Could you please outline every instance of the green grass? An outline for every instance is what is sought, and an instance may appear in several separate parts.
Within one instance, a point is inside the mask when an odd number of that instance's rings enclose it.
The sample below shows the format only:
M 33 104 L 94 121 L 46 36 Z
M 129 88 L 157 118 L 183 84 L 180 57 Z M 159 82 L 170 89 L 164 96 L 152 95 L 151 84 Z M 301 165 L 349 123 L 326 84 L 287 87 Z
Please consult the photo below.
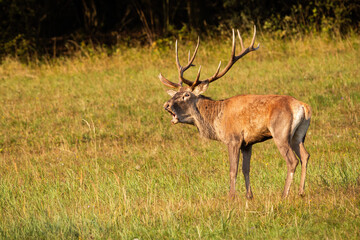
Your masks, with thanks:
M 101 51 L 90 54 L 79 53 L 72 57 L 25 65 L 14 59 L 6 59 L 0 67 L 0 238 L 15 239 L 185 239 L 297 239 L 360 239 L 360 123 L 360 43 L 359 36 L 330 40 L 315 36 L 286 42 L 259 35 L 260 49 L 239 61 L 224 78 L 211 85 L 206 95 L 216 99 L 223 99 L 238 94 L 287 94 L 311 105 L 314 113 L 305 146 L 311 154 L 306 185 L 306 195 L 303 199 L 297 195 L 300 173 L 298 167 L 288 200 L 280 200 L 285 180 L 286 165 L 272 140 L 254 146 L 251 167 L 251 177 L 254 200 L 246 201 L 243 177 L 240 170 L 237 183 L 238 197 L 234 200 L 228 200 L 229 178 L 226 146 L 220 143 L 201 139 L 195 127 L 178 124 L 172 127 L 171 118 L 161 107 L 168 97 L 157 76 L 161 71 L 166 77 L 176 81 L 176 70 L 173 45 L 169 48 L 119 48 L 114 55 L 108 56 Z M 213 75 L 219 60 L 226 61 L 230 53 L 231 41 L 214 41 L 200 45 L 196 65 L 202 64 L 202 76 Z M 187 48 L 193 50 L 194 42 L 186 43 L 180 42 L 181 62 L 186 61 Z M 186 73 L 189 78 L 196 76 L 197 68 Z

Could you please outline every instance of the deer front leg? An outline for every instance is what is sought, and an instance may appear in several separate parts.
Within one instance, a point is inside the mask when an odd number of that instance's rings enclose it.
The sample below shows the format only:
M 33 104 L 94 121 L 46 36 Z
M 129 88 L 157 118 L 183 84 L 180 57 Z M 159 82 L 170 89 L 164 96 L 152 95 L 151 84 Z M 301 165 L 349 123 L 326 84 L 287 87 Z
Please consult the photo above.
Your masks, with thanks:
M 246 193 L 246 198 L 248 199 L 252 199 L 253 197 L 253 196 L 250 185 L 250 179 L 249 175 L 250 169 L 250 162 L 252 150 L 252 145 L 251 145 L 241 148 L 241 150 L 243 159 L 242 166 L 242 171 L 245 179 Z
M 230 198 L 234 198 L 235 196 L 235 186 L 238 169 L 239 157 L 240 153 L 240 149 L 241 143 L 231 143 L 229 144 L 228 145 L 229 158 L 230 168 L 230 189 L 229 196 Z

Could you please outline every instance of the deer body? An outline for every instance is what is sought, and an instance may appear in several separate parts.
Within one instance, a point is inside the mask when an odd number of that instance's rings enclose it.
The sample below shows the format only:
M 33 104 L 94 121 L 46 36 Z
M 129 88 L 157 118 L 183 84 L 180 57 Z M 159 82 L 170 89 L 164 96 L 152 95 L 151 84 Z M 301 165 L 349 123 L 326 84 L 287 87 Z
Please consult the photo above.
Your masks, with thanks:
M 169 94 L 172 98 L 164 104 L 164 108 L 173 116 L 172 124 L 181 123 L 196 125 L 201 136 L 207 138 L 223 142 L 228 146 L 230 169 L 230 196 L 235 196 L 235 183 L 238 170 L 240 151 L 242 155 L 242 170 L 245 179 L 246 193 L 246 198 L 252 198 L 249 173 L 252 145 L 273 138 L 276 145 L 287 163 L 287 175 L 283 193 L 283 197 L 287 196 L 299 159 L 302 164 L 299 194 L 304 196 L 304 190 L 307 162 L 310 156 L 304 146 L 305 136 L 310 123 L 311 110 L 308 105 L 290 96 L 274 95 L 239 95 L 223 100 L 216 101 L 201 95 L 208 87 L 210 82 L 214 81 L 222 76 L 231 68 L 232 64 L 247 53 L 258 49 L 253 47 L 256 31 L 255 32 L 251 46 L 243 50 L 239 56 L 235 56 L 235 43 L 233 31 L 233 46 L 232 57 L 224 70 L 219 74 L 220 65 L 214 76 L 199 82 L 200 70 L 194 83 L 183 78 L 183 72 L 192 65 L 198 46 L 196 48 L 194 55 L 186 67 L 182 67 L 176 57 L 179 72 L 180 84 L 171 83 L 160 74 L 160 79 L 165 85 L 178 88 L 178 91 L 168 90 Z M 187 84 L 191 87 L 182 87 L 182 82 Z M 242 48 L 243 44 L 240 35 L 239 36 Z
M 202 96 L 199 99 L 196 105 L 199 114 L 194 114 L 194 123 L 203 137 L 223 142 L 227 144 L 235 137 L 243 139 L 243 144 L 248 145 L 264 141 L 272 137 L 270 130 L 271 124 L 275 124 L 279 122 L 275 118 L 281 118 L 291 124 L 292 133 L 297 126 L 299 120 L 305 118 L 305 110 L 308 111 L 307 105 L 289 96 L 269 95 L 240 95 L 225 100 L 215 101 Z M 292 115 L 297 113 L 298 110 L 301 116 L 292 122 Z M 288 114 L 289 109 L 292 114 Z M 208 125 L 212 127 L 203 127 Z

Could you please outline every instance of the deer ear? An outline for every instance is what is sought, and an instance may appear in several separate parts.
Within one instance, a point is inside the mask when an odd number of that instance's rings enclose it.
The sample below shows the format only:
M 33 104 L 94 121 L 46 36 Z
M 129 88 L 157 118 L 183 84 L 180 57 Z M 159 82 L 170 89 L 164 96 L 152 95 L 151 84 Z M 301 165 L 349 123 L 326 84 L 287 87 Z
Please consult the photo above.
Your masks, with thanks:
M 167 90 L 167 92 L 172 98 L 177 92 L 173 90 Z
M 205 92 L 207 89 L 209 85 L 209 81 L 205 81 L 201 83 L 197 86 L 195 88 L 192 92 L 197 96 Z

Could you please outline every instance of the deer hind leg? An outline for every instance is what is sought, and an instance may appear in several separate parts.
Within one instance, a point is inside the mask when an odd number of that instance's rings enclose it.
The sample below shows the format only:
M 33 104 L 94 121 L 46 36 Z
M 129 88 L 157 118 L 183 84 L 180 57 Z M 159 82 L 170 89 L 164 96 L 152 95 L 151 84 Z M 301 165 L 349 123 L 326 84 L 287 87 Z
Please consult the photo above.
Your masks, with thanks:
M 242 156 L 243 160 L 242 165 L 242 171 L 245 179 L 246 193 L 246 198 L 251 199 L 253 198 L 253 195 L 251 190 L 249 173 L 250 171 L 250 162 L 252 150 L 252 146 L 251 145 L 246 147 L 241 148 Z
M 295 155 L 288 141 L 283 141 L 274 139 L 277 146 L 281 154 L 284 158 L 286 160 L 287 166 L 287 175 L 285 183 L 285 185 L 282 197 L 285 198 L 287 197 L 289 192 L 295 171 L 298 164 L 298 160 Z
M 280 152 L 287 164 L 287 175 L 285 183 L 285 185 L 282 197 L 285 198 L 287 197 L 293 178 L 296 168 L 298 164 L 298 160 L 295 155 L 290 145 L 290 140 L 291 136 L 290 125 L 287 121 L 282 122 L 281 119 L 277 119 L 277 122 L 279 125 L 274 124 L 270 130 L 272 134 L 274 141 Z M 282 118 L 285 119 L 286 121 L 286 118 Z
M 301 164 L 301 173 L 299 190 L 299 194 L 300 196 L 304 196 L 305 194 L 304 190 L 305 186 L 305 182 L 307 166 L 310 155 L 306 150 L 304 146 L 304 142 L 307 130 L 309 126 L 309 120 L 305 120 L 300 124 L 291 140 L 291 146 L 300 160 Z

